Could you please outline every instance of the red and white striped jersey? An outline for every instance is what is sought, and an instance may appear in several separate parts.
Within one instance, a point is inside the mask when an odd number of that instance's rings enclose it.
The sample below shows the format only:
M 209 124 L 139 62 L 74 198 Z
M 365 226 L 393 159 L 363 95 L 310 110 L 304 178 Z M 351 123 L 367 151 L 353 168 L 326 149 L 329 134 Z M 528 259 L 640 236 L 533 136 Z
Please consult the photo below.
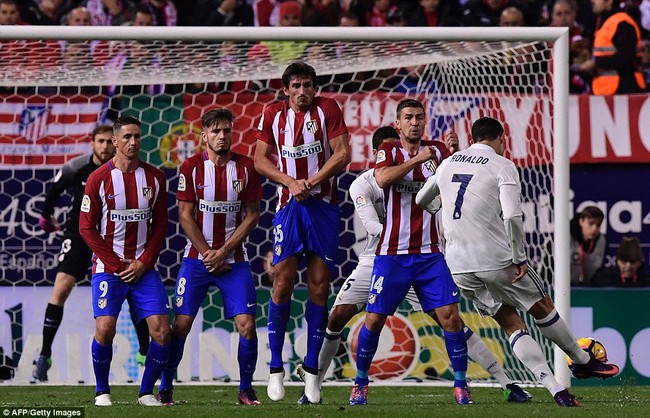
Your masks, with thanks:
M 79 232 L 93 252 L 93 273 L 119 273 L 127 267 L 120 259 L 136 259 L 142 262 L 148 270 L 154 268 L 164 242 L 168 220 L 166 196 L 166 179 L 162 171 L 144 162 L 140 162 L 139 167 L 132 173 L 125 173 L 115 167 L 111 160 L 92 173 L 88 178 L 80 209 Z
M 221 248 L 243 221 L 245 214 L 245 203 L 260 201 L 262 197 L 261 180 L 259 174 L 255 171 L 252 159 L 246 156 L 234 153 L 228 163 L 223 166 L 217 166 L 209 158 L 207 150 L 184 161 L 180 169 L 179 182 L 176 199 L 194 203 L 195 207 L 195 220 L 210 248 L 215 249 Z M 246 250 L 243 242 L 227 256 L 227 263 L 248 261 Z M 184 257 L 202 259 L 203 257 L 188 238 L 185 250 Z
M 296 179 L 307 179 L 317 173 L 325 164 L 333 153 L 328 141 L 348 132 L 344 120 L 342 112 L 335 100 L 322 97 L 314 97 L 311 107 L 308 112 L 303 113 L 293 111 L 287 101 L 272 104 L 266 107 L 258 125 L 257 139 L 276 147 L 280 171 Z M 311 192 L 313 196 L 332 203 L 336 203 L 337 185 L 336 175 L 317 185 L 313 185 Z M 284 206 L 291 198 L 288 188 L 279 184 L 277 210 Z
M 420 150 L 427 146 L 434 146 L 436 151 L 435 163 L 430 160 L 418 166 L 406 174 L 403 179 L 384 189 L 386 209 L 386 218 L 380 241 L 377 247 L 376 255 L 423 254 L 438 252 L 438 234 L 434 217 L 417 205 L 415 200 L 417 192 L 422 188 L 427 178 L 433 175 L 437 165 L 451 154 L 442 142 L 421 140 Z M 407 150 L 403 148 L 401 142 L 386 142 L 381 145 L 377 154 L 375 169 L 399 165 L 411 159 Z

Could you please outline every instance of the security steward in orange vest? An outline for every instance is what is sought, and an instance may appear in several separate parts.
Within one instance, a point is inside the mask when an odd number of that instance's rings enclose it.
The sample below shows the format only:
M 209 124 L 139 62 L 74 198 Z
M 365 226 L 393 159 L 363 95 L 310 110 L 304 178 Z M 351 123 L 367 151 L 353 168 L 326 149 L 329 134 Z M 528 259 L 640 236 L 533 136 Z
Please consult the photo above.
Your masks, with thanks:
M 642 93 L 647 89 L 643 74 L 640 70 L 641 34 L 638 26 L 630 16 L 619 10 L 614 4 L 615 0 L 591 0 L 593 12 L 598 16 L 593 46 L 594 68 L 594 76 L 592 80 L 592 93 L 596 95 L 604 95 Z

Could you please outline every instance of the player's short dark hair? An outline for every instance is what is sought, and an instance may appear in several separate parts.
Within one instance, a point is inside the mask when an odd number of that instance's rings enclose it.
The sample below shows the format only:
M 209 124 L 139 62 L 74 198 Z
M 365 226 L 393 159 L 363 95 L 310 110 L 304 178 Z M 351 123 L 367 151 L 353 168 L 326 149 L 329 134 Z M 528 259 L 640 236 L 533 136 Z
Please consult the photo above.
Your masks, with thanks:
M 424 110 L 424 106 L 420 101 L 413 99 L 404 99 L 398 103 L 396 114 L 398 119 L 400 118 L 402 110 L 405 108 L 419 108 Z
M 604 214 L 601 209 L 595 206 L 586 206 L 578 215 L 579 219 L 593 219 L 596 223 L 601 224 L 604 219 Z
M 484 140 L 491 141 L 497 139 L 500 135 L 504 133 L 504 129 L 501 123 L 497 120 L 493 118 L 489 117 L 482 117 L 475 121 L 472 127 L 472 137 L 473 143 L 477 143 Z
M 284 71 L 282 75 L 282 82 L 284 87 L 288 89 L 290 81 L 293 77 L 306 76 L 310 77 L 315 88 L 317 85 L 317 79 L 315 69 L 307 63 L 301 61 L 297 61 L 288 65 Z
M 393 127 L 389 126 L 384 126 L 377 129 L 374 133 L 372 138 L 372 142 L 373 150 L 377 150 L 384 140 L 391 138 L 399 139 L 400 138 L 399 134 Z
M 91 136 L 91 140 L 94 142 L 98 134 L 109 132 L 112 134 L 113 133 L 113 129 L 111 126 L 107 125 L 98 125 L 92 132 Z
M 217 109 L 213 109 L 203 114 L 201 118 L 201 123 L 204 130 L 216 124 L 221 120 L 227 120 L 232 123 L 234 120 L 234 116 L 232 112 L 228 109 L 224 108 L 219 108 Z
M 141 127 L 141 122 L 135 117 L 131 115 L 120 115 L 115 121 L 113 125 L 113 135 L 117 135 L 119 131 L 123 126 L 132 125 L 134 124 Z
M 0 4 L 5 4 L 14 5 L 18 6 L 17 0 L 0 0 Z

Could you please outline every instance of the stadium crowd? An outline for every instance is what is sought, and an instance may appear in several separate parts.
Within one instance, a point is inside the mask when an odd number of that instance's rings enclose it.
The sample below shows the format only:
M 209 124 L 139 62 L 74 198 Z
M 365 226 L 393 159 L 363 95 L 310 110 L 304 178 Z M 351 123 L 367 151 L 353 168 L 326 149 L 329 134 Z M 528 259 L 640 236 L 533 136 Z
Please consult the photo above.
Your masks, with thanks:
M 613 0 L 319 0 L 113 0 L 0 0 L 0 25 L 95 25 L 174 26 L 454 26 L 548 26 L 570 27 L 571 75 L 571 93 L 622 94 L 645 92 L 650 81 L 650 0 L 630 0 L 618 2 Z M 66 50 L 65 45 L 53 46 L 48 54 L 39 56 L 42 65 L 84 55 L 106 57 L 95 64 L 122 65 L 123 57 L 113 53 L 101 53 L 102 43 L 89 44 L 88 51 Z M 281 43 L 263 43 L 248 50 L 249 61 L 282 55 L 288 61 L 299 58 L 306 58 L 306 44 L 293 43 L 290 48 Z M 613 83 L 608 77 L 614 68 L 623 77 L 620 83 Z M 4 46 L 2 56 L 15 56 L 15 47 Z M 597 31 L 604 36 L 594 48 Z M 600 77 L 594 91 L 592 77 Z M 627 63 L 625 69 L 621 70 L 622 63 Z M 611 52 L 610 44 L 613 44 L 615 52 Z

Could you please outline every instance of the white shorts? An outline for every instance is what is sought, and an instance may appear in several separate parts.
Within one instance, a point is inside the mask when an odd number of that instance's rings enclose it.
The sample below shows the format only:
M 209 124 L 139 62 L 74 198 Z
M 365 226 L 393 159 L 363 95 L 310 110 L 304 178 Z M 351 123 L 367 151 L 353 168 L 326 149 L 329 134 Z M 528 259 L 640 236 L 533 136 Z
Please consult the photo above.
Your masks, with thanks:
M 358 311 L 362 311 L 367 303 L 370 286 L 374 260 L 374 257 L 360 257 L 359 262 L 357 266 L 345 281 L 336 298 L 333 307 L 340 305 L 356 305 Z M 416 295 L 412 287 L 405 298 L 414 311 L 421 311 L 422 308 Z
M 537 302 L 546 296 L 547 292 L 544 283 L 533 269 L 529 268 L 528 272 L 522 279 L 515 283 L 510 282 L 514 278 L 516 269 L 514 265 L 500 270 L 467 273 L 452 274 L 455 284 L 460 288 L 463 295 L 473 301 L 475 307 L 482 316 L 494 316 L 500 308 L 504 304 L 521 311 L 526 312 Z

